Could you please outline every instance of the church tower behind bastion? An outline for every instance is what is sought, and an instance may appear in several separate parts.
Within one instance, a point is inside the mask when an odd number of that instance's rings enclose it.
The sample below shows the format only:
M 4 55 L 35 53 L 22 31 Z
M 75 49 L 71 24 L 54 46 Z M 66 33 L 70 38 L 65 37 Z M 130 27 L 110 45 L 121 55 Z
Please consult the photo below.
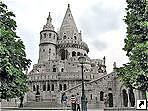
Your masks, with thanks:
M 43 27 L 43 29 L 40 33 L 39 55 L 38 63 L 33 65 L 33 69 L 27 74 L 28 78 L 28 85 L 30 90 L 27 94 L 27 101 L 30 102 L 48 102 L 56 104 L 59 104 L 60 102 L 62 92 L 65 92 L 70 90 L 71 89 L 75 89 L 74 91 L 65 93 L 70 97 L 72 93 L 73 94 L 80 93 L 81 95 L 81 88 L 77 88 L 77 86 L 81 85 L 81 78 L 82 80 L 81 71 L 81 66 L 78 60 L 79 56 L 85 56 L 87 65 L 85 63 L 84 70 L 84 83 L 88 83 L 98 78 L 107 74 L 106 70 L 105 61 L 105 56 L 102 60 L 100 59 L 90 59 L 88 56 L 89 49 L 86 43 L 82 41 L 82 37 L 81 33 L 77 28 L 73 17 L 70 9 L 70 5 L 68 3 L 68 7 L 61 26 L 59 31 L 55 32 L 53 24 L 52 26 L 52 20 L 50 12 L 46 23 Z M 87 90 L 87 86 L 85 86 L 86 88 Z

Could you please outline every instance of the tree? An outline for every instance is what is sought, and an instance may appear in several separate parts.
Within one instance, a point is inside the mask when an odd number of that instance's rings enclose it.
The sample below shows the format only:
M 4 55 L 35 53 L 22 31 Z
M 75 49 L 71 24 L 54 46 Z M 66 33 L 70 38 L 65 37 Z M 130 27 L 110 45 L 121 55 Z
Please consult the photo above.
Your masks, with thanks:
M 27 80 L 27 77 L 25 73 L 24 75 L 24 71 L 28 68 L 31 63 L 31 61 L 30 59 L 26 59 L 25 47 L 21 39 L 16 34 L 16 23 L 14 19 L 15 15 L 10 11 L 8 11 L 7 7 L 1 0 L 0 2 L 0 76 L 1 84 L 0 93 L 1 99 L 7 99 L 7 100 L 11 98 L 20 97 L 25 94 L 25 93 L 27 90 L 28 89 L 26 84 Z
M 127 4 L 127 8 L 126 9 L 127 15 L 125 16 L 125 20 L 124 20 L 127 25 L 127 34 L 125 40 L 124 39 L 125 45 L 123 49 L 123 50 L 127 52 L 127 54 L 126 54 L 129 58 L 129 63 L 123 65 L 125 66 L 118 68 L 117 69 L 118 75 L 121 79 L 124 85 L 130 88 L 134 88 L 140 90 L 144 92 L 147 90 L 148 90 L 148 1 L 144 0 L 126 0 Z

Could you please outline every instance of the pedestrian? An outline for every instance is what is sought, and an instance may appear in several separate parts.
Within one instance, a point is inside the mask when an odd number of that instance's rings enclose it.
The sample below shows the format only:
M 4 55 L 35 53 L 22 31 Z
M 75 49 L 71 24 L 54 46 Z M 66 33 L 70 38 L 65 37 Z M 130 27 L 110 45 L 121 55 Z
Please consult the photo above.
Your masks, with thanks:
M 73 94 L 71 97 L 71 106 L 73 111 L 76 111 L 76 98 Z
M 18 107 L 23 108 L 23 103 L 24 97 L 25 96 L 21 95 L 20 100 L 20 106 Z
M 107 107 L 108 101 L 108 95 L 106 93 L 104 97 L 103 100 L 104 98 L 104 103 L 105 107 Z
M 65 105 L 63 106 L 67 106 L 67 99 L 68 99 L 65 92 L 62 94 L 61 103 Z
M 77 109 L 76 107 L 77 111 L 80 111 L 80 98 L 79 93 L 77 93 L 76 102 L 77 106 L 76 104 Z

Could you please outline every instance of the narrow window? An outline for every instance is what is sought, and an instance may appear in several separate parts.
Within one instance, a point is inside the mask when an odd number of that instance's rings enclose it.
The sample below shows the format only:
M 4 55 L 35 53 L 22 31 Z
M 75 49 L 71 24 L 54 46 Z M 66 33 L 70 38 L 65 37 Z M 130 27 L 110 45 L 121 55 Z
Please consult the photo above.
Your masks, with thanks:
M 100 93 L 100 101 L 103 101 L 104 96 L 104 92 L 102 90 Z
M 62 84 L 59 84 L 59 90 L 62 91 Z
M 64 35 L 63 39 L 66 39 L 66 35 Z
M 33 91 L 37 90 L 36 89 L 35 85 L 33 85 Z
M 76 52 L 74 50 L 72 53 L 72 56 L 76 56 Z
M 52 84 L 51 92 L 52 91 L 54 91 L 54 84 Z
M 80 56 L 80 52 L 77 52 L 77 56 Z
M 51 33 L 49 33 L 49 38 L 51 38 Z
M 46 38 L 46 33 L 44 33 L 44 37 Z
M 75 35 L 74 37 L 75 41 L 77 38 Z
M 91 101 L 93 98 L 92 97 L 92 93 L 90 96 Z
M 68 85 L 64 84 L 64 91 L 67 90 L 67 86 Z
M 47 87 L 47 91 L 50 91 L 50 84 L 48 83 Z
M 46 91 L 46 85 L 44 83 L 43 87 L 43 91 Z
M 61 71 L 62 73 L 64 70 L 64 68 L 62 68 Z
M 56 72 L 56 68 L 53 68 L 53 72 Z

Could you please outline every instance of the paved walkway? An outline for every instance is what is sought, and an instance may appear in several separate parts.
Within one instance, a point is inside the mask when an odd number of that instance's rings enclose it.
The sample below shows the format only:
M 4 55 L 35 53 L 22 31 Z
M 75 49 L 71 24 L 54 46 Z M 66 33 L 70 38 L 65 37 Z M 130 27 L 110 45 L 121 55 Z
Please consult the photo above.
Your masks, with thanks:
M 19 108 L 11 107 L 12 108 L 8 107 L 10 108 L 2 108 L 0 111 L 73 111 L 69 108 L 65 108 L 65 110 L 63 107 L 59 108 L 28 108 L 30 107 L 26 108 L 28 107 L 23 108 Z M 88 111 L 103 111 L 103 109 L 98 110 L 100 109 L 88 109 Z

